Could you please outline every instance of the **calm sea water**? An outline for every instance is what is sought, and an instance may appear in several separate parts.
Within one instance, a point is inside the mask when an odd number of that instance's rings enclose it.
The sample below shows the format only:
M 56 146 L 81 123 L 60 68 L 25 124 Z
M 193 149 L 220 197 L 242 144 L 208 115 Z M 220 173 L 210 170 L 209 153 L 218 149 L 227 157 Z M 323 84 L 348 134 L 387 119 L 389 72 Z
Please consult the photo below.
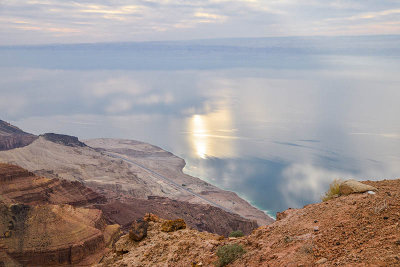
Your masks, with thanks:
M 56 132 L 74 135 L 81 138 L 112 137 L 142 140 L 162 147 L 184 158 L 187 163 L 186 172 L 226 189 L 234 191 L 258 207 L 272 214 L 290 207 L 299 207 L 318 200 L 334 178 L 379 179 L 400 178 L 400 36 L 374 36 L 370 37 L 227 39 L 178 42 L 60 45 L 12 47 L 0 47 L 0 119 L 8 120 L 27 131 L 35 133 Z

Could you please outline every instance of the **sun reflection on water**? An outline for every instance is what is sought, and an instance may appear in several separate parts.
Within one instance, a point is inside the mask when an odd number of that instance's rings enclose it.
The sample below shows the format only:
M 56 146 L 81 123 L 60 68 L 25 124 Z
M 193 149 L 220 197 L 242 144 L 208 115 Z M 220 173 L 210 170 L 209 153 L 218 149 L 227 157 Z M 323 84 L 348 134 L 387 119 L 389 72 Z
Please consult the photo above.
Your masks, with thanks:
M 239 138 L 233 135 L 236 131 L 233 127 L 233 122 L 231 112 L 227 108 L 217 110 L 217 111 L 202 115 L 196 114 L 191 117 L 188 126 L 188 135 L 194 156 L 204 159 L 208 157 L 231 157 L 236 156 L 234 140 Z
M 194 115 L 192 118 L 192 129 L 193 141 L 195 148 L 196 154 L 201 158 L 205 159 L 207 154 L 207 137 L 205 133 L 207 132 L 205 123 L 205 119 L 200 115 Z

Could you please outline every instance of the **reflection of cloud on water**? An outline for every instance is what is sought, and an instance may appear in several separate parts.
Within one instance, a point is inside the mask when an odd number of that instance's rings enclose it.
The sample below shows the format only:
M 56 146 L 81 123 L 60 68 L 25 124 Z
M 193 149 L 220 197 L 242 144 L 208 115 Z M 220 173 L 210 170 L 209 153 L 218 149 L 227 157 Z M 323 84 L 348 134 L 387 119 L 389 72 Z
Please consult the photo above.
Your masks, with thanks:
M 366 132 L 364 133 L 360 132 L 362 133 L 350 133 L 350 135 L 360 135 L 371 136 L 382 137 L 387 138 L 400 139 L 400 134 L 394 133 L 370 133 Z
M 292 164 L 282 171 L 282 182 L 280 185 L 279 189 L 288 206 L 293 207 L 299 207 L 302 203 L 319 201 L 322 194 L 326 191 L 327 185 L 335 179 L 339 178 L 343 179 L 347 179 L 351 177 L 350 173 L 339 172 L 316 167 L 310 164 Z

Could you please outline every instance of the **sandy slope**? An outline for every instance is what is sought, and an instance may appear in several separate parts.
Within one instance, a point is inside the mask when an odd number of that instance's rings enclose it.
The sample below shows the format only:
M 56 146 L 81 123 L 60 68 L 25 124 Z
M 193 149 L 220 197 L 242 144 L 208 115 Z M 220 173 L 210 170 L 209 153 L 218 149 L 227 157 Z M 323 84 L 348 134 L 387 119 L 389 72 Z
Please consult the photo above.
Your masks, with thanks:
M 41 137 L 28 146 L 7 151 L 0 151 L 0 162 L 13 163 L 36 173 L 47 176 L 55 176 L 70 180 L 80 180 L 97 191 L 103 193 L 110 198 L 122 200 L 129 197 L 146 198 L 151 195 L 167 197 L 193 203 L 203 203 L 207 204 L 214 203 L 239 214 L 246 218 L 256 220 L 261 225 L 267 224 L 273 221 L 266 214 L 253 207 L 234 193 L 222 190 L 197 178 L 187 175 L 182 172 L 184 161 L 170 153 L 159 148 L 148 144 L 129 140 L 104 139 L 89 140 L 85 143 L 91 147 L 70 147 L 48 141 Z M 130 161 L 110 157 L 111 153 Z M 140 164 L 140 166 L 130 163 L 133 162 Z M 168 179 L 162 179 L 159 175 Z

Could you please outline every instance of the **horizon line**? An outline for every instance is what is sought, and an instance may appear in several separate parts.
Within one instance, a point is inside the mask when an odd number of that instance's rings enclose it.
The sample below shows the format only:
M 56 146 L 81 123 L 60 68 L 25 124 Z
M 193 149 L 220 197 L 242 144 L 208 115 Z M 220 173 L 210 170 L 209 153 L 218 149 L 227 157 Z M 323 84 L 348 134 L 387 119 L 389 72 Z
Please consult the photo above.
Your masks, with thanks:
M 400 34 L 366 34 L 362 35 L 298 35 L 276 36 L 247 37 L 230 37 L 210 38 L 188 39 L 169 40 L 137 41 L 108 41 L 90 42 L 54 43 L 27 44 L 12 44 L 4 45 L 0 44 L 0 48 L 5 48 L 28 47 L 35 47 L 58 46 L 63 46 L 86 45 L 113 44 L 131 44 L 170 43 L 193 42 L 200 41 L 223 40 L 257 39 L 275 39 L 298 38 L 348 38 L 373 37 L 400 37 Z

